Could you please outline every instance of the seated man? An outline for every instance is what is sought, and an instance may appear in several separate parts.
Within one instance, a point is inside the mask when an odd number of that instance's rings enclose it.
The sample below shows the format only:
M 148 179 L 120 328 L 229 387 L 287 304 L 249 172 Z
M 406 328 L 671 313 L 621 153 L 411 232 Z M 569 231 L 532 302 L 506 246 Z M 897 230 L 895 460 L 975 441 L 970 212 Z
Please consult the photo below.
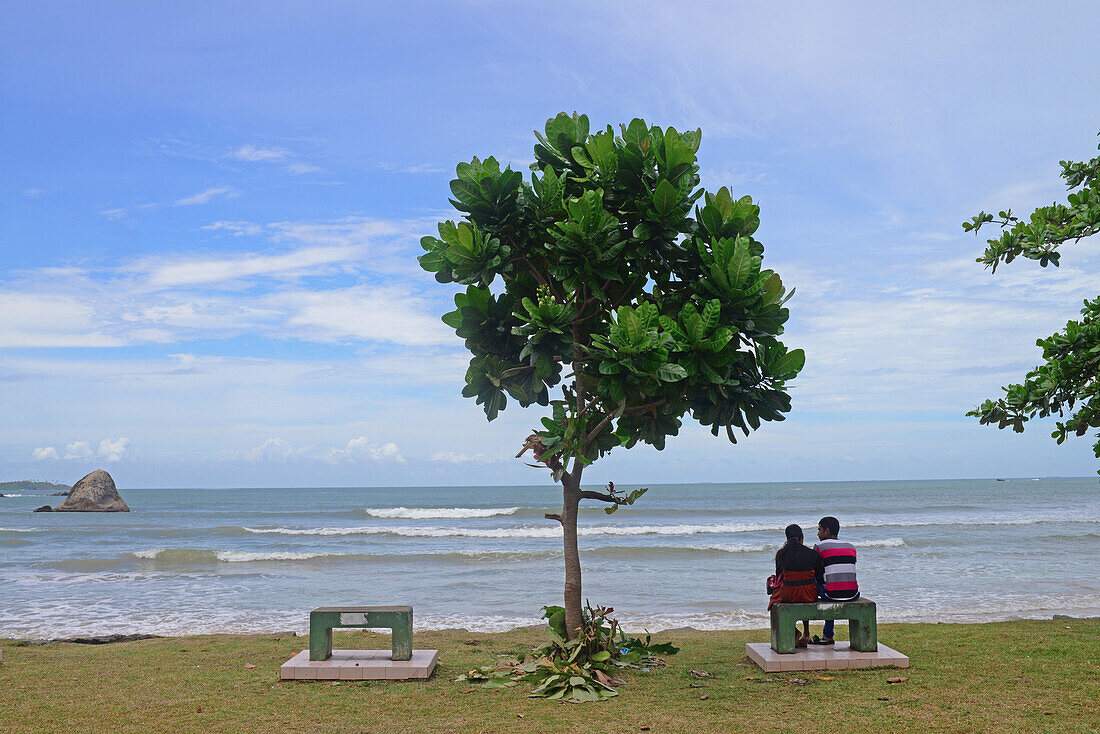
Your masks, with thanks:
M 856 576 L 856 550 L 853 545 L 837 540 L 839 529 L 839 522 L 835 517 L 827 516 L 820 520 L 818 528 L 819 543 L 813 547 L 821 559 L 818 567 L 817 586 L 819 599 L 826 601 L 850 601 L 860 598 Z M 814 644 L 834 644 L 834 620 L 825 620 L 822 639 L 816 636 L 810 641 Z

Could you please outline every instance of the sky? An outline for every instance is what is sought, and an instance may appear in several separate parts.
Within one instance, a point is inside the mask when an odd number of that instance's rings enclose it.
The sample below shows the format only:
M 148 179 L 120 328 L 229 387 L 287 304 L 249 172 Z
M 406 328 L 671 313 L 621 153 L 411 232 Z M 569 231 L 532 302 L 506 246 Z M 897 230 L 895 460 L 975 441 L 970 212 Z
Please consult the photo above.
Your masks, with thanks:
M 679 2 L 269 2 L 0 3 L 0 423 L 0 478 L 74 481 L 95 468 L 108 469 L 121 487 L 550 485 L 550 476 L 513 458 L 541 414 L 512 405 L 492 424 L 461 392 L 468 353 L 440 319 L 456 291 L 418 268 L 419 238 L 456 214 L 447 204 L 455 163 L 492 155 L 527 173 L 536 130 L 560 111 L 583 111 L 597 128 L 631 121 L 702 130 L 701 185 L 751 195 L 760 205 L 766 264 L 796 290 L 784 342 L 807 353 L 788 417 L 733 445 L 690 422 L 662 453 L 645 447 L 617 451 L 585 472 L 586 482 L 737 482 L 1093 475 L 1097 467 L 1088 436 L 1056 445 L 1041 422 L 1020 435 L 981 426 L 964 414 L 1041 360 L 1035 340 L 1061 329 L 1100 288 L 1100 241 L 1067 248 L 1058 270 L 1018 261 L 992 275 L 975 261 L 985 243 L 959 226 L 981 209 L 1026 211 L 1064 196 L 1058 160 L 1094 158 L 1100 129 L 1099 6 L 1082 3 L 787 4 Z

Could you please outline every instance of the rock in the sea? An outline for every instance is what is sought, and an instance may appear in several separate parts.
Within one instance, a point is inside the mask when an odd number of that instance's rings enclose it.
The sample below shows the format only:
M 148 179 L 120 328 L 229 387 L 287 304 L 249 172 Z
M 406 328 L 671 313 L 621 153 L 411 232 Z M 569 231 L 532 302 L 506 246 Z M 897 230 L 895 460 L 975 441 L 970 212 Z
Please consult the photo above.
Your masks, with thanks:
M 50 512 L 54 509 L 49 505 L 44 505 L 34 510 L 33 512 Z
M 70 492 L 66 491 L 59 491 L 61 492 L 57 492 L 51 493 L 50 497 L 51 496 L 68 496 Z
M 54 510 L 59 512 L 72 511 L 95 512 L 130 512 L 129 508 L 119 495 L 112 477 L 104 470 L 95 470 L 81 479 L 74 485 L 67 498 Z

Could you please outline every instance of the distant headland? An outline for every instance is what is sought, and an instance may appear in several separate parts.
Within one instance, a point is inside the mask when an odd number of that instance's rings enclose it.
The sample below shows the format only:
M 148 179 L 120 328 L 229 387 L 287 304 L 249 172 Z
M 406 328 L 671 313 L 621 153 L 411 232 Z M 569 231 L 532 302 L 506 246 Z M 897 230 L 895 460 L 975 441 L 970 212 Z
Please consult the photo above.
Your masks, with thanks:
M 16 481 L 0 482 L 0 493 L 7 491 L 48 490 L 59 491 L 57 490 L 67 491 L 71 489 L 70 485 L 47 482 L 24 480 Z

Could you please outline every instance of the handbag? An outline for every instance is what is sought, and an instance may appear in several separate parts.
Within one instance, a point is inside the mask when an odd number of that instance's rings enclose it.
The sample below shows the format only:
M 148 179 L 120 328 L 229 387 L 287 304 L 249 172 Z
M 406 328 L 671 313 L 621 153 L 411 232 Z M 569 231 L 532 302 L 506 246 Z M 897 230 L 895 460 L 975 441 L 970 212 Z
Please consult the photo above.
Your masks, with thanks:
M 775 574 L 768 577 L 766 583 L 766 589 L 768 596 L 772 595 L 783 587 L 783 576 L 781 572 L 780 574 Z

